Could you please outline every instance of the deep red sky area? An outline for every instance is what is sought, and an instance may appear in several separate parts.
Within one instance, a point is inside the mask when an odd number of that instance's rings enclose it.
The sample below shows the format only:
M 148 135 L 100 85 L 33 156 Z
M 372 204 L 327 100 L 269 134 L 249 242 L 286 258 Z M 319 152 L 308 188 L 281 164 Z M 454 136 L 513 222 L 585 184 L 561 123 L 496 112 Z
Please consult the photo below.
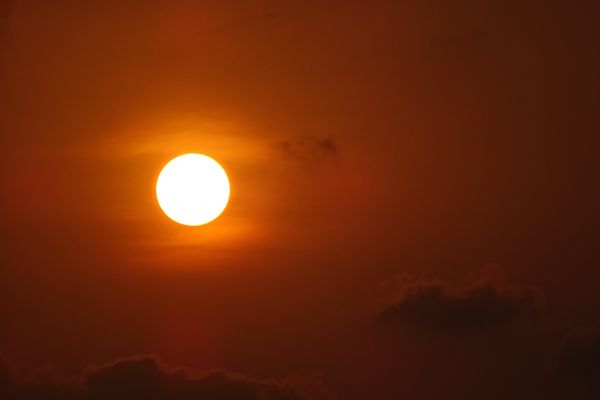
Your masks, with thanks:
M 600 394 L 600 334 L 599 210 L 600 8 L 597 1 L 290 1 L 70 1 L 0 0 L 0 398 L 12 400 L 151 399 L 293 400 L 492 399 L 596 399 Z M 193 228 L 177 225 L 162 213 L 153 194 L 157 174 L 169 159 L 186 152 L 204 153 L 218 160 L 229 173 L 233 194 L 224 215 L 209 225 Z

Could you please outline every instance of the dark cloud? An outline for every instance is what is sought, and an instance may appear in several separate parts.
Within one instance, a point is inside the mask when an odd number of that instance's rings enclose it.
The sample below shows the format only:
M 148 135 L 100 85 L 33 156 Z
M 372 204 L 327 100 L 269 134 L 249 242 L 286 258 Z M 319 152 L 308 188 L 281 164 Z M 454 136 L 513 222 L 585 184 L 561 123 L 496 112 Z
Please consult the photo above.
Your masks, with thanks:
M 529 314 L 533 312 L 533 293 L 528 290 L 516 290 L 506 289 L 497 284 L 486 282 L 459 291 L 441 283 L 421 284 L 410 285 L 402 289 L 401 299 L 393 304 L 386 305 L 379 313 L 377 317 L 379 322 L 387 324 L 399 324 L 425 328 L 438 331 L 467 332 L 487 330 L 505 325 L 521 314 Z
M 565 341 L 559 357 L 559 372 L 564 375 L 581 376 L 600 376 L 600 333 L 596 330 L 582 329 L 571 333 Z
M 291 381 L 259 380 L 221 370 L 202 372 L 180 367 L 172 367 L 165 364 L 155 355 L 142 355 L 119 360 L 108 365 L 89 367 L 82 375 L 68 379 L 46 378 L 16 385 L 11 389 L 9 375 L 0 373 L 0 391 L 4 389 L 3 399 L 28 400 L 137 400 L 207 399 L 222 400 L 303 400 L 324 398 L 318 395 L 305 395 L 306 388 L 295 384 Z
M 339 150 L 339 145 L 332 137 L 322 138 L 306 136 L 287 140 L 281 140 L 274 143 L 274 148 L 285 157 L 303 162 L 317 161 L 335 157 Z

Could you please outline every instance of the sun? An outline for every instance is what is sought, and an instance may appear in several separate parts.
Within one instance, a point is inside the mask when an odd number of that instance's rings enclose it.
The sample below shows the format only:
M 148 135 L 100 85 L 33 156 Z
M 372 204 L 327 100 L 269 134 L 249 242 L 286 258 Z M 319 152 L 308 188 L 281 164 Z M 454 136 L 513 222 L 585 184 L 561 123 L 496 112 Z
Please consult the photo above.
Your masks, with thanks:
M 227 205 L 230 194 L 230 185 L 228 177 L 222 166 L 213 159 L 205 155 L 191 153 L 178 156 L 167 163 L 159 174 L 156 185 L 156 194 L 159 205 L 165 214 L 174 221 L 183 225 L 194 226 L 206 224 L 217 218 L 224 210 Z

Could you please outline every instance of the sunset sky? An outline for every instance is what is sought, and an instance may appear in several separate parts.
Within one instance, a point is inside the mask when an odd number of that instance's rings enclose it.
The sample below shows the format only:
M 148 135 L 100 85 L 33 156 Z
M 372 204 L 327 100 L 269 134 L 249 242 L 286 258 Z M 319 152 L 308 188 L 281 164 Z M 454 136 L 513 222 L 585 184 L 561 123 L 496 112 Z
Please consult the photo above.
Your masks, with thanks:
M 219 1 L 165 0 L 0 0 L 0 399 L 15 400 L 283 400 L 596 399 L 600 396 L 600 3 L 596 1 L 292 0 Z M 169 160 L 184 153 L 205 153 L 219 162 L 229 175 L 232 195 L 222 216 L 198 228 L 180 225 L 167 218 L 157 203 L 155 187 L 158 174 Z

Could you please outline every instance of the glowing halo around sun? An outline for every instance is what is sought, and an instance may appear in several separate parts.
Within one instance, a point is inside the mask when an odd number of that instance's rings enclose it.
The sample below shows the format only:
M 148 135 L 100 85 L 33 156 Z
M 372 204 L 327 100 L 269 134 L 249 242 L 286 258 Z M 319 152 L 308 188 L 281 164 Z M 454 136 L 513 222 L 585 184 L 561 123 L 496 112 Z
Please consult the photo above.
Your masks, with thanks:
M 222 166 L 213 159 L 204 155 L 191 153 L 178 156 L 167 163 L 159 174 L 156 185 L 156 195 L 160 207 L 167 216 L 174 221 L 183 225 L 194 226 L 206 224 L 217 218 L 224 210 L 227 205 L 230 194 L 230 185 L 228 177 Z

